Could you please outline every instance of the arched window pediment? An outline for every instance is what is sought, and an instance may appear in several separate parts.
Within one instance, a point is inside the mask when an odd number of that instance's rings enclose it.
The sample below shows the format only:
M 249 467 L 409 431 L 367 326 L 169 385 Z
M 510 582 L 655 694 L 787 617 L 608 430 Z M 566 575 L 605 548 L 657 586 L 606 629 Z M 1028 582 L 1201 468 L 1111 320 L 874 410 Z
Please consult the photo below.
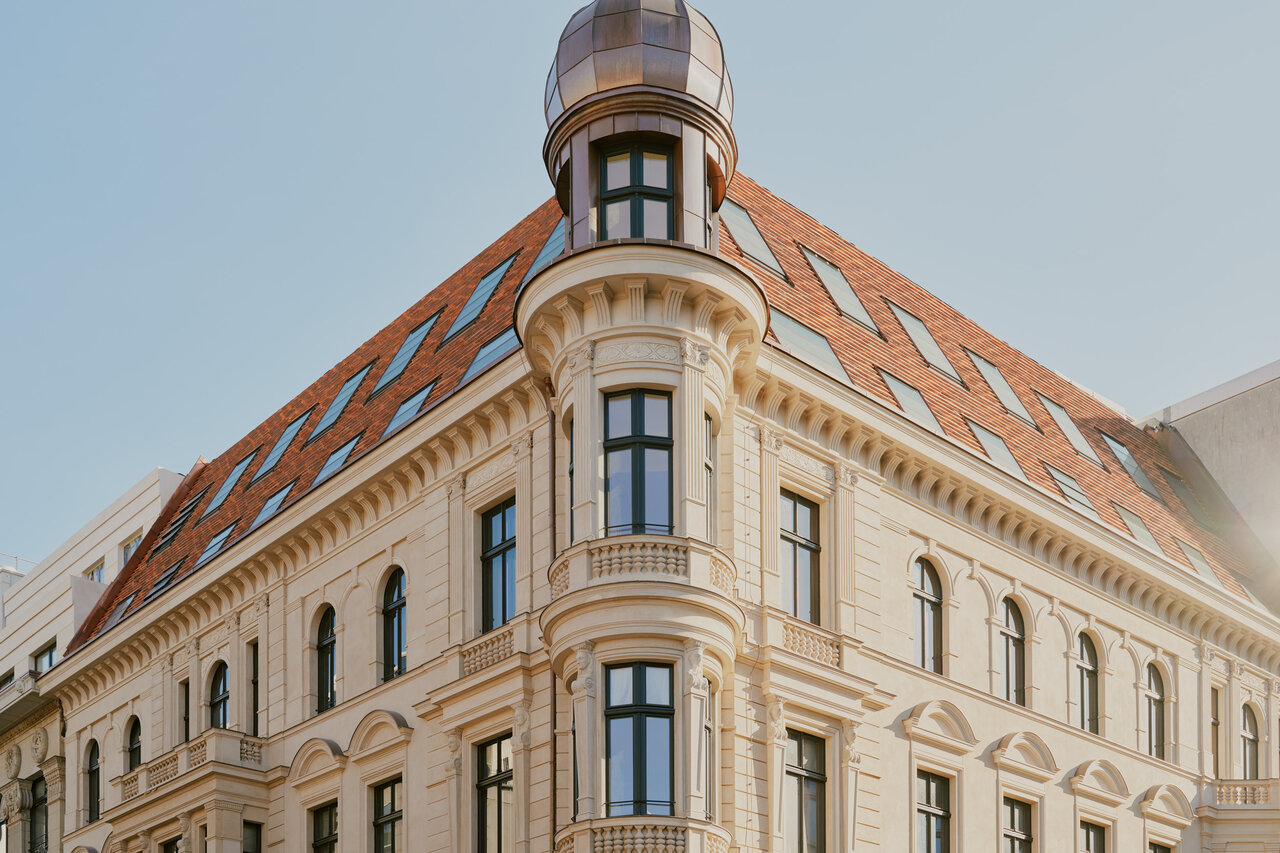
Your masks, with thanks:
M 957 755 L 969 752 L 978 742 L 966 717 L 956 706 L 946 700 L 933 700 L 917 706 L 903 723 L 904 732 L 908 738 L 934 746 Z

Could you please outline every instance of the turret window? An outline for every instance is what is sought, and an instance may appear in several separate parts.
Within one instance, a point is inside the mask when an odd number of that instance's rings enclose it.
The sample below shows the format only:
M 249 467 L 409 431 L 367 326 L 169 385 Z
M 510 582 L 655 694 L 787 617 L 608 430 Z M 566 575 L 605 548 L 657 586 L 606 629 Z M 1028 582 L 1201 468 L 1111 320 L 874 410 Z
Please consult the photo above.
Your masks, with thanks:
M 604 239 L 635 238 L 674 239 L 674 222 L 673 165 L 670 151 L 654 147 L 637 145 L 608 153 L 602 158 L 601 193 L 604 227 Z
M 606 496 L 605 505 L 607 535 L 644 534 L 672 534 L 672 449 L 671 396 L 665 393 L 643 390 L 633 390 L 607 396 L 605 400 L 605 462 Z

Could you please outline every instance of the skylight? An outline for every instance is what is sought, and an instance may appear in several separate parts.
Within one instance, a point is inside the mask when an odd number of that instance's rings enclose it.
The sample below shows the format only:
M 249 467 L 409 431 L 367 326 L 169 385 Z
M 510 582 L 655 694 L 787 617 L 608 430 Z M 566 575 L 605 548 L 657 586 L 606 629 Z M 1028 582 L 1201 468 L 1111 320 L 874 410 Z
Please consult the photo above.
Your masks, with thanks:
M 103 627 L 104 631 L 112 627 L 119 622 L 122 617 L 136 597 L 136 593 L 130 595 L 118 604 L 112 612 L 109 618 Z
M 384 438 L 415 417 L 421 410 L 423 404 L 433 389 L 435 383 L 432 382 L 404 401 L 397 410 L 383 434 Z
M 251 529 L 258 527 L 259 525 L 273 517 L 287 498 L 296 481 L 294 481 L 278 491 L 269 497 L 256 517 L 251 525 Z
M 1067 500 L 1071 505 L 1086 515 L 1096 520 L 1101 520 L 1094 506 L 1076 480 L 1067 474 L 1053 467 L 1046 464 L 1046 467 Z
M 1221 582 L 1202 552 L 1182 540 L 1174 537 L 1186 557 L 1199 574 L 1217 586 L 1221 586 Z
M 173 582 L 185 559 L 185 557 L 172 565 L 162 573 L 144 597 L 144 601 L 149 601 L 163 593 Z
M 1161 472 L 1171 488 L 1200 525 L 1208 529 L 1213 529 L 1214 526 L 1206 511 L 1184 480 L 1166 469 L 1160 468 Z
M 1152 498 L 1158 501 L 1163 501 L 1156 488 L 1127 447 L 1123 444 L 1105 433 L 1101 433 L 1102 437 L 1117 459 L 1139 487 Z
M 313 482 L 313 487 L 319 484 L 330 477 L 344 465 L 348 457 L 362 436 L 358 435 L 332 453 L 328 458 Z
M 742 252 L 785 278 L 785 273 L 747 211 L 729 199 L 725 199 L 719 210 L 720 215 Z
M 378 381 L 371 393 L 375 393 L 395 379 L 403 372 L 416 353 L 425 337 L 429 332 L 439 315 L 439 311 L 410 332 Z
M 448 340 L 478 317 L 482 311 L 515 258 L 514 254 L 481 278 L 446 335 L 444 340 Z
M 294 438 L 306 422 L 312 410 L 309 410 L 287 426 L 254 476 L 255 481 L 273 469 L 288 448 Z
M 1011 413 L 1023 419 L 1034 427 L 1035 423 L 1028 411 L 996 365 L 976 353 L 969 351 L 971 359 L 1002 405 Z
M 810 250 L 802 247 L 803 251 L 816 273 L 835 302 L 843 313 L 872 330 L 878 332 L 878 328 L 840 269 Z
M 829 375 L 847 384 L 851 384 L 847 372 L 825 337 L 809 327 L 771 307 L 770 312 L 770 325 L 782 348 L 790 354 Z
M 1025 479 L 1024 473 L 1003 439 L 997 434 L 969 419 L 968 424 L 991 461 L 1009 473 L 1021 479 Z
M 542 269 L 565 251 L 567 218 L 561 217 L 541 249 L 521 282 L 521 288 Z
M 151 552 L 153 554 L 161 550 L 172 542 L 194 511 L 199 502 L 210 487 L 206 487 L 184 503 L 163 531 Z
M 206 546 L 196 563 L 196 567 L 203 565 L 217 555 L 221 551 L 237 524 L 233 523 L 213 536 L 213 537 Z
M 463 384 L 501 360 L 519 347 L 519 341 L 513 326 L 487 343 L 478 350 L 470 366 L 459 381 L 459 385 Z
M 960 377 L 935 340 L 924 323 L 918 317 L 890 302 L 890 307 L 927 363 L 960 382 Z
M 900 407 L 909 418 L 924 427 L 939 434 L 943 434 L 941 427 L 921 393 L 914 387 L 898 379 L 885 371 L 880 370 L 880 374 L 897 401 Z
M 367 365 L 346 381 L 320 419 L 308 440 L 308 442 L 329 427 L 340 417 L 345 407 L 359 386 L 371 365 Z
M 1113 505 L 1125 523 L 1134 539 L 1157 553 L 1162 553 L 1159 545 L 1141 517 L 1119 504 L 1113 502 Z
M 1064 407 L 1042 394 L 1037 394 L 1046 410 L 1075 449 L 1082 455 L 1100 465 L 1101 461 L 1092 447 L 1087 441 Z
M 218 508 L 225 499 L 256 455 L 257 449 L 239 462 L 229 474 L 226 479 L 202 514 L 202 518 L 209 515 Z

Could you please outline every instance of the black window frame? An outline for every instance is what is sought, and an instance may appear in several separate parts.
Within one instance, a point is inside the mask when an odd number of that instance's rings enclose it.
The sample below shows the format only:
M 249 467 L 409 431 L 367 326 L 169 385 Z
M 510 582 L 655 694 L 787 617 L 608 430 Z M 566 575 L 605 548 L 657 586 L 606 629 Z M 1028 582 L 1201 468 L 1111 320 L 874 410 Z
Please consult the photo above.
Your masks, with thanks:
M 263 824 L 250 821 L 242 821 L 242 853 L 263 853 Z M 206 846 L 204 848 L 207 852 L 207 839 L 205 839 Z
M 1004 699 L 1020 706 L 1026 706 L 1026 640 L 1025 617 L 1019 604 L 1013 598 L 1007 597 L 1001 601 L 1002 623 L 1000 627 L 1003 655 L 1003 677 Z
M 1256 780 L 1260 778 L 1260 749 L 1261 731 L 1259 726 L 1257 713 L 1247 704 L 1243 704 L 1241 716 L 1241 778 L 1247 780 Z
M 481 597 L 480 630 L 484 633 L 497 629 L 511 620 L 515 616 L 516 556 L 516 529 L 518 522 L 516 515 L 516 498 L 512 496 L 484 511 L 481 516 L 482 533 L 481 538 Z M 505 537 L 495 542 L 492 535 L 493 521 L 500 518 Z M 494 568 L 500 569 L 502 576 L 501 589 L 494 589 Z M 495 613 L 495 594 L 501 595 L 501 616 Z M 506 529 L 509 510 L 510 530 Z
M 374 787 L 372 792 L 373 806 L 372 832 L 374 853 L 395 853 L 400 847 L 396 838 L 403 830 L 403 777 L 396 777 Z M 387 846 L 388 839 L 383 836 L 389 832 L 389 846 Z
M 504 820 L 514 820 L 514 814 L 507 815 L 504 811 L 502 794 L 504 790 L 514 797 L 513 780 L 512 735 L 508 733 L 476 745 L 477 852 L 482 853 L 502 853 L 514 849 L 515 838 L 504 838 Z M 488 812 L 491 793 L 495 788 L 499 795 L 492 801 L 496 804 L 497 812 L 491 821 Z M 487 828 L 491 824 L 497 827 L 498 839 L 491 846 Z M 502 770 L 505 744 L 506 767 Z
M 1002 853 L 1034 853 L 1034 837 L 1033 808 L 1032 804 L 1012 797 L 1004 796 L 1002 802 Z
M 674 531 L 674 475 L 673 402 L 671 392 L 644 388 L 633 388 L 604 394 L 604 473 L 605 535 L 672 535 Z M 646 480 L 645 455 L 648 450 L 665 451 L 667 460 L 667 488 L 666 492 L 667 524 L 649 524 L 646 518 Z M 612 453 L 630 450 L 631 504 L 631 517 L 627 522 L 611 523 L 609 458 Z M 649 435 L 645 431 L 645 412 L 644 401 L 646 396 L 660 397 L 666 401 L 666 436 Z M 630 433 L 610 439 L 610 401 L 624 397 L 630 397 Z
M 1146 713 L 1147 731 L 1146 751 L 1148 755 L 1161 760 L 1166 760 L 1166 702 L 1167 692 L 1164 685 L 1164 677 L 1154 663 L 1148 663 L 1145 672 L 1144 705 Z
M 649 238 L 675 240 L 675 152 L 674 147 L 650 142 L 635 142 L 601 150 L 599 161 L 600 213 L 601 240 L 645 238 L 644 200 L 665 202 L 667 211 L 666 238 Z M 643 181 L 644 157 L 645 153 L 660 155 L 667 160 L 667 188 L 647 186 Z M 626 236 L 609 234 L 607 228 L 607 209 L 610 204 L 622 200 L 629 200 L 630 231 Z M 623 187 L 608 189 L 608 163 L 610 159 L 624 153 L 629 155 L 630 183 Z
M 337 661 L 336 612 L 332 606 L 326 605 L 317 626 L 316 641 L 316 714 L 322 713 L 336 706 L 336 665 Z
M 1107 853 L 1107 826 L 1082 819 L 1080 823 L 1079 853 Z
M 944 673 L 943 608 L 945 593 L 938 570 L 931 560 L 922 556 L 913 561 L 913 598 L 915 625 L 915 664 L 923 669 L 940 675 Z M 936 592 L 925 588 L 925 580 L 930 580 L 936 587 Z
M 209 727 L 225 729 L 229 727 L 230 691 L 229 666 L 223 661 L 219 661 L 214 668 L 210 681 L 209 698 Z
M 49 832 L 48 791 L 46 780 L 41 773 L 31 782 L 31 804 L 28 811 L 29 829 L 29 843 L 28 850 L 32 853 L 47 853 Z M 16 830 L 16 826 L 11 829 Z
M 1095 734 L 1100 734 L 1100 681 L 1101 665 L 1094 640 L 1086 633 L 1082 632 L 1078 635 L 1077 646 L 1077 663 L 1079 698 L 1078 729 Z
M 334 800 L 311 809 L 311 848 L 314 853 L 338 853 L 339 828 L 338 817 L 338 802 Z
M 639 661 L 605 666 L 605 698 L 604 709 L 606 754 L 605 771 L 606 786 L 605 811 L 607 816 L 675 816 L 675 726 L 674 667 L 668 663 Z M 663 718 L 668 720 L 669 741 L 667 745 L 668 786 L 669 800 L 661 803 L 643 798 L 648 792 L 648 734 L 646 721 L 651 718 Z M 612 794 L 612 769 L 609 765 L 613 753 L 611 720 L 631 718 L 631 773 L 632 799 L 614 801 Z M 647 668 L 664 669 L 667 676 L 668 705 L 650 704 L 647 700 Z M 612 705 L 611 700 L 611 680 L 614 674 L 629 671 L 632 682 L 632 702 L 625 705 Z
M 817 625 L 822 625 L 822 600 L 820 559 L 821 555 L 821 540 L 820 507 L 818 503 L 786 488 L 781 488 L 779 496 L 779 570 L 783 575 L 783 606 L 792 617 Z M 808 616 L 802 615 L 800 606 L 798 557 L 801 550 L 809 554 L 809 589 Z M 799 507 L 807 509 L 810 515 L 810 530 L 801 532 L 798 528 Z M 792 556 L 789 579 L 782 570 L 782 553 L 789 549 Z
M 101 815 L 101 773 L 100 750 L 97 740 L 91 740 L 86 754 L 86 823 L 90 824 L 99 820 Z
M 951 794 L 952 779 L 923 769 L 916 769 L 915 810 L 918 830 L 921 820 L 925 825 L 925 831 L 919 832 L 916 840 L 917 850 L 923 853 L 949 853 L 951 846 L 951 821 L 952 817 Z M 941 845 L 931 844 L 936 839 L 940 839 Z
M 571 545 L 575 540 L 575 524 L 574 520 L 575 494 L 575 478 L 574 455 L 575 443 L 574 420 L 570 419 L 567 425 L 568 441 L 567 474 L 568 498 L 568 519 L 569 541 Z
M 404 674 L 407 668 L 407 644 L 406 601 L 407 579 L 404 569 L 397 567 L 388 577 L 383 589 L 383 601 L 381 609 L 382 681 L 387 682 Z
M 184 679 L 178 683 L 179 691 L 179 699 L 182 711 L 181 723 L 180 742 L 183 743 L 189 742 L 190 738 L 190 712 L 191 708 L 190 695 L 190 683 L 189 679 Z
M 260 735 L 259 719 L 260 709 L 260 676 L 259 643 L 255 638 L 247 644 L 247 660 L 249 671 L 250 705 L 248 712 L 248 735 L 256 737 Z
M 142 763 L 142 734 L 140 718 L 132 717 L 126 730 L 126 772 L 131 772 L 141 767 Z
M 786 848 L 807 853 L 825 853 L 826 845 L 827 778 L 826 773 L 826 740 L 809 733 L 787 729 L 787 756 L 784 762 L 784 800 L 790 800 L 782 804 L 785 825 L 787 821 L 785 816 L 792 806 L 797 810 L 794 825 L 800 837 L 785 840 Z M 806 838 L 804 816 L 806 802 L 816 803 L 818 833 L 816 839 Z M 811 755 L 816 757 L 816 767 L 806 759 Z M 796 760 L 791 759 L 792 744 L 795 744 Z M 790 799 L 789 788 L 794 785 L 794 800 Z

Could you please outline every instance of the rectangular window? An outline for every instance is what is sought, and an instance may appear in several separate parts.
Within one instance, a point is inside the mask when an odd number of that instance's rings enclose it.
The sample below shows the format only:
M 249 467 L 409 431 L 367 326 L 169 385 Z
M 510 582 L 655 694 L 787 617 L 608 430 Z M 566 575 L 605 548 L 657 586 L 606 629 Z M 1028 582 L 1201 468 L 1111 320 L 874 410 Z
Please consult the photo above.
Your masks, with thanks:
M 273 469 L 298 433 L 305 424 L 312 411 L 309 409 L 286 427 L 254 476 L 254 482 Z
M 1149 842 L 1149 853 L 1173 853 L 1173 849 L 1166 845 L 1155 842 Z
M 33 655 L 32 659 L 34 672 L 41 674 L 50 670 L 56 664 L 56 639 L 42 647 Z
M 770 309 L 770 326 L 782 349 L 808 365 L 815 368 L 845 384 L 851 384 L 843 364 L 835 353 L 826 337 L 799 321 L 775 309 Z
M 804 254 L 832 298 L 843 313 L 878 334 L 878 328 L 840 269 L 808 249 L 802 247 Z
M 362 436 L 362 434 L 356 436 L 334 451 L 328 458 L 317 475 L 313 483 L 313 487 L 328 479 L 342 467 Z
M 0 691 L 1 691 L 11 686 L 14 682 L 14 672 L 12 668 L 2 674 L 0 677 Z
M 254 520 L 251 529 L 260 525 L 274 516 L 288 497 L 296 481 L 294 481 L 276 492 L 267 499 L 262 508 Z
M 1037 394 L 1048 413 L 1077 452 L 1101 466 L 1101 461 L 1092 447 L 1088 442 L 1064 407 L 1042 394 Z
M 441 345 L 478 318 L 514 260 L 514 254 L 496 267 L 484 275 L 474 289 L 447 333 Z
M 961 381 L 954 367 L 945 355 L 923 321 L 911 313 L 891 302 L 889 306 L 924 359 L 926 363 L 957 381 Z
M 748 211 L 731 200 L 725 198 L 719 211 L 722 222 L 727 226 L 734 240 L 743 254 L 755 260 L 785 279 L 785 273 L 763 237 L 755 225 Z
M 510 853 L 515 846 L 513 789 L 513 774 L 511 736 L 506 735 L 481 745 L 477 748 L 478 768 L 477 791 L 478 817 L 478 852 L 483 853 Z
M 233 523 L 213 536 L 205 547 L 196 563 L 197 568 L 215 557 L 223 548 L 233 532 L 237 524 Z
M 1160 468 L 1162 475 L 1171 488 L 1186 507 L 1198 524 L 1207 529 L 1214 530 L 1214 525 L 1203 506 L 1184 480 L 1166 469 Z
M 1105 827 L 1085 821 L 1081 821 L 1080 828 L 1080 853 L 1106 853 L 1106 831 Z
M 704 415 L 705 446 L 704 461 L 705 494 L 706 502 L 706 532 L 707 542 L 714 544 L 716 540 L 716 506 L 715 447 L 714 425 L 710 415 Z
M 263 829 L 262 824 L 248 821 L 242 822 L 242 853 L 263 853 L 262 839 L 263 833 Z
M 674 716 L 672 667 L 668 665 L 638 663 L 607 667 L 605 705 L 607 814 L 611 816 L 644 814 L 670 816 L 674 813 L 673 782 L 673 726 Z
M 371 364 L 364 367 L 349 378 L 339 390 L 322 416 L 316 424 L 308 440 L 310 442 L 330 427 L 337 421 L 372 365 Z
M 103 583 L 105 578 L 104 561 L 100 560 L 83 574 L 87 579 L 97 583 Z
M 819 526 L 819 510 L 816 504 L 785 489 L 780 493 L 779 506 L 780 540 L 779 547 L 779 571 L 781 578 L 783 607 L 794 617 L 816 624 L 820 623 Z
M 402 825 L 403 810 L 402 795 L 402 779 L 396 779 L 373 788 L 374 808 L 373 816 L 374 853 L 403 853 L 405 846 L 405 834 Z
M 972 361 L 997 398 L 1006 410 L 1035 427 L 1035 423 L 1031 416 L 1000 370 L 995 364 L 972 351 L 968 351 Z
M 785 772 L 783 798 L 783 829 L 787 853 L 822 853 L 825 849 L 825 741 L 809 734 L 788 730 L 785 758 Z
M 249 721 L 249 734 L 255 737 L 259 736 L 259 716 L 260 708 L 259 675 L 259 643 L 255 640 L 248 644 L 247 652 L 250 681 L 250 694 Z
M 714 692 L 709 690 L 705 706 L 706 712 L 703 731 L 702 745 L 705 761 L 705 783 L 704 800 L 706 820 L 710 821 L 715 820 L 718 795 L 717 780 L 718 776 L 717 772 L 716 731 L 715 725 L 716 713 L 716 697 Z
M 881 376 L 906 416 L 921 426 L 938 434 L 943 434 L 942 428 L 921 393 L 915 388 L 883 370 L 879 370 Z
M 1024 472 L 1002 438 L 997 434 L 969 419 L 968 424 L 991 461 L 1007 472 L 1020 479 L 1025 479 Z
M 1069 475 L 1053 467 L 1046 464 L 1047 469 L 1069 504 L 1084 514 L 1097 521 L 1101 520 L 1095 508 L 1084 491 L 1075 479 Z
M 648 149 L 640 145 L 608 154 L 601 159 L 601 196 L 604 224 L 603 239 L 647 238 L 665 240 L 674 239 L 674 205 L 672 156 L 668 150 Z
M 338 853 L 338 805 L 335 801 L 312 810 L 312 853 Z
M 574 519 L 575 495 L 574 454 L 574 423 L 571 419 L 568 425 L 568 448 L 567 469 L 568 491 L 569 541 L 572 545 L 575 540 L 575 523 Z
M 920 853 L 950 853 L 951 830 L 950 779 L 924 771 L 917 771 L 916 797 L 917 849 Z
M 672 449 L 671 396 L 666 393 L 638 389 L 609 395 L 605 399 L 605 501 L 606 535 L 641 534 L 672 534 Z
M 179 684 L 179 699 L 181 715 L 180 724 L 180 742 L 185 743 L 190 740 L 190 716 L 191 708 L 190 685 L 189 680 L 182 680 Z
M 142 533 L 138 533 L 133 536 L 121 544 L 121 566 L 126 565 L 141 543 L 142 537 Z
M 372 393 L 376 393 L 401 375 L 420 347 L 423 340 L 429 332 L 439 315 L 438 311 L 437 313 L 408 333 L 401 346 L 375 385 Z
M 1220 714 L 1220 690 L 1216 687 L 1211 687 L 1211 729 L 1210 744 L 1212 757 L 1213 773 L 1215 778 L 1221 778 L 1219 763 L 1221 735 Z
M 459 381 L 460 386 L 498 362 L 521 346 L 516 333 L 513 327 L 507 329 L 499 335 L 483 345 L 477 352 L 467 370 Z
M 179 853 L 181 840 L 180 838 L 175 838 L 163 843 L 161 849 L 162 853 Z M 43 846 L 39 849 L 43 853 Z
M 1164 502 L 1155 486 L 1127 446 L 1105 433 L 1101 433 L 1103 439 L 1122 466 L 1140 488 L 1149 496 L 1159 502 Z
M 1003 836 L 1002 853 L 1033 853 L 1033 840 L 1031 818 L 1031 805 L 1015 799 L 1004 797 L 1003 802 Z
M 1159 545 L 1141 517 L 1119 504 L 1113 503 L 1113 505 L 1129 530 L 1134 539 L 1157 553 L 1162 553 Z
M 252 462 L 257 453 L 257 449 L 238 462 L 228 475 L 203 512 L 202 517 L 207 516 L 213 512 L 223 503 L 247 468 Z
M 482 605 L 481 631 L 489 631 L 501 626 L 515 615 L 516 563 L 516 506 L 514 497 L 485 512 L 482 516 L 482 549 L 481 553 Z
M 383 438 L 391 434 L 410 421 L 419 414 L 425 401 L 429 396 L 434 387 L 434 381 L 409 397 L 400 405 L 383 433 Z

